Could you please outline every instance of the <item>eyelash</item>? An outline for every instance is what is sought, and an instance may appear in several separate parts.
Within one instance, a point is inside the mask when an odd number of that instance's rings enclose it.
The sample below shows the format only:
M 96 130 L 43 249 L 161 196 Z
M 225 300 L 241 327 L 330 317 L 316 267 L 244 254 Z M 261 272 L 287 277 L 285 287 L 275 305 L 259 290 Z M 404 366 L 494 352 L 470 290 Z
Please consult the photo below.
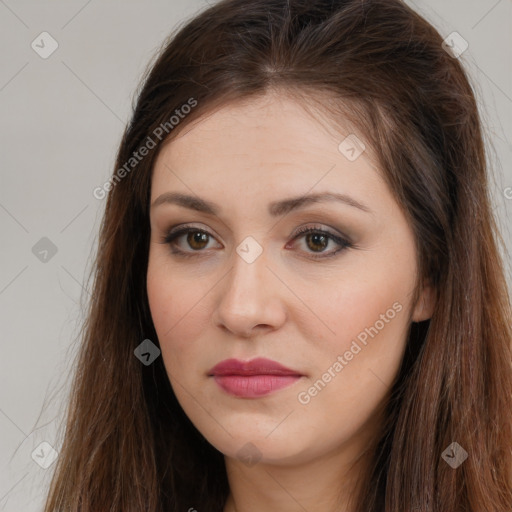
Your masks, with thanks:
M 320 234 L 337 243 L 340 247 L 339 249 L 321 256 L 312 255 L 311 259 L 323 259 L 333 257 L 347 249 L 356 248 L 355 244 L 354 244 L 347 239 L 334 234 L 328 231 L 315 227 L 305 227 L 299 229 L 293 237 L 293 242 L 294 241 L 308 234 Z M 169 245 L 173 254 L 184 258 L 202 256 L 200 253 L 205 251 L 203 250 L 198 250 L 190 252 L 177 249 L 173 244 L 174 241 L 181 236 L 192 232 L 196 232 L 208 235 L 210 237 L 214 238 L 210 233 L 202 229 L 186 225 L 175 231 L 171 230 L 162 238 L 161 243 Z

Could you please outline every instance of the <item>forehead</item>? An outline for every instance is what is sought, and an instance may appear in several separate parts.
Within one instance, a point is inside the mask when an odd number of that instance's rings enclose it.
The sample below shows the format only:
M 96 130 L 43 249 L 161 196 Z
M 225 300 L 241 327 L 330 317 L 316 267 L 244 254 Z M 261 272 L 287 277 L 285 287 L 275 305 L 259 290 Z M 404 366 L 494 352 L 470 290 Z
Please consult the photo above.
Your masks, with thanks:
M 248 157 L 258 154 L 263 158 L 267 151 L 280 152 L 288 148 L 295 148 L 299 151 L 307 141 L 309 149 L 315 146 L 326 146 L 326 137 L 330 136 L 334 145 L 342 134 L 332 128 L 329 133 L 329 122 L 321 122 L 326 116 L 316 108 L 287 95 L 274 93 L 254 98 L 249 98 L 224 105 L 204 115 L 186 127 L 171 143 L 174 147 L 174 152 L 179 154 L 182 147 L 189 152 L 190 146 L 200 142 L 211 150 L 211 145 L 215 145 L 215 155 L 226 153 L 246 153 Z M 203 148 L 198 146 L 194 149 L 200 153 Z M 257 147 L 258 142 L 264 146 Z
M 189 193 L 190 189 L 206 191 L 210 190 L 223 191 L 229 195 L 236 191 L 240 194 L 270 194 L 274 189 L 281 196 L 305 193 L 314 188 L 316 192 L 331 188 L 350 188 L 354 191 L 372 190 L 379 185 L 379 172 L 365 150 L 356 160 L 350 161 L 340 150 L 340 144 L 347 137 L 353 135 L 348 127 L 344 130 L 342 124 L 334 127 L 322 112 L 310 104 L 306 105 L 296 98 L 281 94 L 270 93 L 263 96 L 225 105 L 189 124 L 172 140 L 162 148 L 154 166 L 152 186 L 152 199 L 161 193 L 174 188 Z

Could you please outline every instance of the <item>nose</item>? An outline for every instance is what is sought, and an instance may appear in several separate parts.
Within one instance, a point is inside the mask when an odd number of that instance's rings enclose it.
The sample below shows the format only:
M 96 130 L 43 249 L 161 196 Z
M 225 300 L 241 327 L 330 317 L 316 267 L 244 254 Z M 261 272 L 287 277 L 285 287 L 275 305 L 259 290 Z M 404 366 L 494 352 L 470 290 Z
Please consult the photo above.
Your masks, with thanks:
M 253 262 L 248 262 L 234 250 L 231 260 L 232 265 L 230 269 L 215 289 L 217 294 L 215 301 L 216 306 L 212 318 L 216 326 L 228 331 L 237 337 L 247 338 L 268 331 L 278 329 L 286 321 L 286 313 L 281 294 L 285 292 L 286 288 L 269 267 L 264 251 Z

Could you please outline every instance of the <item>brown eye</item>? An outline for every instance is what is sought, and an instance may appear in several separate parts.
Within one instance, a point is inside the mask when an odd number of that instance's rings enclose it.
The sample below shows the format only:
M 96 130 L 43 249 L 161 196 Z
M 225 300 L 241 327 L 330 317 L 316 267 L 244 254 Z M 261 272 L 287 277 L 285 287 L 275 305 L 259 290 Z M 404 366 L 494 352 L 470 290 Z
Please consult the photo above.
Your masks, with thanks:
M 173 254 L 180 255 L 194 255 L 194 253 L 200 253 L 207 252 L 203 250 L 208 248 L 208 244 L 214 239 L 212 235 L 205 231 L 198 228 L 190 227 L 182 227 L 181 229 L 173 231 L 172 230 L 163 238 L 162 242 L 170 246 Z
M 200 231 L 189 231 L 187 235 L 187 242 L 192 249 L 197 250 L 203 249 L 207 245 L 209 237 L 207 233 Z
M 306 244 L 315 252 L 320 252 L 324 250 L 327 246 L 329 241 L 328 237 L 322 234 L 318 233 L 310 233 L 305 236 Z
M 302 251 L 310 254 L 313 259 L 327 258 L 335 256 L 339 253 L 347 249 L 355 247 L 349 240 L 345 238 L 320 228 L 312 227 L 308 227 L 302 228 L 295 235 L 293 239 L 295 241 L 300 239 L 304 239 L 306 249 Z M 329 245 L 331 241 L 339 248 L 329 251 L 325 250 Z M 312 255 L 312 253 L 317 253 L 318 255 Z

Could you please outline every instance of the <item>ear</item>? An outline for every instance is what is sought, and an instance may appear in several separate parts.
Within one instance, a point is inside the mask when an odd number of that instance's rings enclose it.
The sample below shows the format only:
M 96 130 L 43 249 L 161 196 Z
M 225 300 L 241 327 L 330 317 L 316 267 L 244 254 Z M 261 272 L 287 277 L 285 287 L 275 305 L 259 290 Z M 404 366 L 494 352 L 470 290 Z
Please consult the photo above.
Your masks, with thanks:
M 435 306 L 435 291 L 429 282 L 425 282 L 423 286 L 422 291 L 418 300 L 413 310 L 412 315 L 412 322 L 419 322 L 430 319 L 432 317 Z

